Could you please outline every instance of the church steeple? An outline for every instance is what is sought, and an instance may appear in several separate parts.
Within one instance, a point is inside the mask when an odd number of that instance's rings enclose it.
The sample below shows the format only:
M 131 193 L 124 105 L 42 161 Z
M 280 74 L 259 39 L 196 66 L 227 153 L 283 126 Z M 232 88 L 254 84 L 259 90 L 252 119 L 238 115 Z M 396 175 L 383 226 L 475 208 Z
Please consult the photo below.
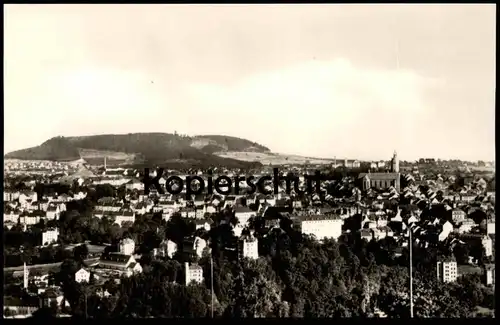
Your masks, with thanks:
M 399 173 L 399 161 L 398 159 L 396 150 L 395 150 L 393 155 L 391 167 L 391 172 L 398 173 Z

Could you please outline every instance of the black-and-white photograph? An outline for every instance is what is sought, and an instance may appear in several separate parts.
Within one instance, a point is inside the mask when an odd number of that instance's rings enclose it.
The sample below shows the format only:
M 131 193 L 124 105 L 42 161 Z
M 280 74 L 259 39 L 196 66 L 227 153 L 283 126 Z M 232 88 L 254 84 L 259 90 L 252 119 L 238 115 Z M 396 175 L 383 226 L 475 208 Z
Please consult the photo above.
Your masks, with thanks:
M 495 318 L 495 152 L 496 4 L 61 4 L 5 4 L 4 9 L 4 48 L 3 319 L 40 319 L 71 318 L 76 320 L 170 318 Z

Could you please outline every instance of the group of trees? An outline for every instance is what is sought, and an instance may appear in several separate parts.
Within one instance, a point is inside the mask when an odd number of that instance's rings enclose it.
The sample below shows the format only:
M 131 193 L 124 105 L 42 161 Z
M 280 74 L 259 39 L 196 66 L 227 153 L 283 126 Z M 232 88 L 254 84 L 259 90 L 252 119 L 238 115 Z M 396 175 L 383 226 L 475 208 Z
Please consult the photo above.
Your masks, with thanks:
M 409 295 L 408 250 L 404 249 L 401 256 L 395 255 L 396 245 L 391 238 L 367 243 L 354 233 L 343 235 L 338 241 L 326 240 L 322 243 L 302 234 L 286 224 L 271 230 L 256 226 L 255 235 L 259 240 L 259 253 L 261 257 L 257 260 L 239 259 L 227 249 L 235 239 L 231 226 L 226 223 L 215 222 L 213 228 L 204 234 L 183 219 L 174 217 L 159 233 L 157 241 L 164 237 L 181 244 L 186 237 L 199 235 L 209 239 L 211 251 L 199 259 L 192 255 L 182 254 L 182 245 L 174 258 L 154 258 L 146 253 L 141 262 L 144 270 L 142 274 L 122 279 L 119 284 L 109 281 L 100 287 L 75 283 L 71 275 L 77 267 L 74 262 L 62 263 L 73 267 L 63 267 L 58 278 L 71 305 L 72 314 L 76 317 L 106 318 L 117 317 L 202 317 L 227 317 L 371 317 L 378 308 L 391 317 L 409 317 Z M 414 265 L 414 311 L 416 317 L 470 317 L 475 315 L 476 306 L 494 309 L 494 290 L 484 287 L 477 276 L 462 277 L 457 283 L 446 284 L 438 282 L 435 277 L 435 262 L 441 253 L 436 249 L 425 249 L 415 246 L 413 251 Z M 205 281 L 201 284 L 184 285 L 184 272 L 183 265 L 185 261 L 197 261 L 203 270 Z M 105 289 L 112 295 L 106 298 L 98 293 Z M 231 216 L 218 216 L 215 221 L 229 218 L 233 223 Z M 213 267 L 213 289 L 211 273 Z M 251 225 L 260 224 L 254 220 Z M 213 301 L 211 295 L 212 288 L 214 293 Z
M 392 317 L 409 317 L 408 270 L 409 258 L 408 249 L 396 254 L 398 246 L 392 238 L 369 242 L 363 241 L 355 230 L 337 240 L 327 240 L 322 243 L 303 235 L 283 219 L 279 228 L 266 229 L 258 216 L 249 223 L 259 241 L 259 260 L 239 259 L 232 249 L 236 240 L 232 228 L 237 221 L 232 213 L 224 211 L 212 216 L 212 227 L 210 231 L 197 230 L 193 222 L 174 214 L 168 222 L 163 221 L 160 214 L 147 214 L 136 219 L 135 224 L 116 225 L 107 217 L 100 219 L 92 216 L 93 207 L 98 198 L 119 195 L 113 188 L 102 186 L 91 191 L 85 200 L 70 202 L 59 220 L 40 223 L 36 229 L 55 225 L 60 229 L 60 244 L 78 243 L 88 240 L 94 243 L 116 244 L 121 238 L 132 237 L 142 256 L 143 274 L 121 279 L 119 284 L 109 280 L 103 287 L 92 284 L 79 284 L 74 281 L 74 272 L 81 266 L 88 251 L 82 246 L 74 252 L 50 246 L 30 253 L 34 256 L 49 256 L 64 262 L 54 280 L 61 285 L 75 317 L 107 318 L 112 317 L 210 317 L 212 313 L 216 317 L 370 317 L 378 308 Z M 464 276 L 455 284 L 438 283 L 435 278 L 435 267 L 438 257 L 452 253 L 444 247 L 438 245 L 425 248 L 414 245 L 413 250 L 414 278 L 414 309 L 416 317 L 469 317 L 474 315 L 477 306 L 494 309 L 494 293 L 491 288 L 484 287 L 477 276 Z M 212 252 L 199 259 L 191 252 L 185 254 L 185 240 L 196 235 L 208 240 Z M 183 265 L 186 261 L 199 263 L 205 276 L 205 283 L 185 286 Z M 179 252 L 172 258 L 153 258 L 151 252 L 164 239 L 175 241 Z M 10 233 L 9 245 L 12 249 L 21 239 Z M 423 211 L 422 216 L 432 217 L 433 211 Z M 106 298 L 101 295 L 103 288 L 112 295 Z M 460 256 L 467 253 L 454 252 Z M 213 287 L 211 277 L 213 268 Z M 210 296 L 213 289 L 214 299 Z

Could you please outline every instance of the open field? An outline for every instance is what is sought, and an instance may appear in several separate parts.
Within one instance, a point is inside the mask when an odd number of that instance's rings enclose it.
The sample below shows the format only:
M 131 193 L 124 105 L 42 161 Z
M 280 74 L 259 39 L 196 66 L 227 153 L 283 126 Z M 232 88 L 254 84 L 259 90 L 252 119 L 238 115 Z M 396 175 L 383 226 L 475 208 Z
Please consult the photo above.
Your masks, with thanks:
M 131 154 L 123 152 L 110 151 L 106 150 L 105 150 L 83 149 L 80 149 L 79 152 L 80 152 L 80 156 L 84 159 L 89 158 L 94 158 L 107 157 L 107 159 L 114 159 L 121 160 L 134 159 L 136 156 L 136 154 Z
M 225 158 L 230 158 L 239 160 L 244 161 L 256 161 L 261 163 L 264 165 L 276 165 L 299 164 L 331 164 L 335 161 L 332 159 L 326 159 L 320 158 L 306 157 L 295 155 L 291 155 L 275 153 L 244 152 L 219 152 L 214 155 Z
M 103 150 L 85 149 L 79 149 L 80 157 L 88 163 L 92 165 L 99 164 L 104 164 L 104 157 L 106 157 L 107 163 L 116 165 L 121 164 L 128 164 L 133 163 L 140 160 L 140 155 L 121 152 Z

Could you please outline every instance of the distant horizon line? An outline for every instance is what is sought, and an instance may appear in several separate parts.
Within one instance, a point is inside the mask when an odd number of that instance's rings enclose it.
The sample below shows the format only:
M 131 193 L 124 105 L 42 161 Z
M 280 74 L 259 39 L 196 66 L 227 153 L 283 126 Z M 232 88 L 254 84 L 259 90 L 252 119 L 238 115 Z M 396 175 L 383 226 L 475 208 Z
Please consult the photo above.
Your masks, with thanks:
M 417 162 L 421 159 L 433 159 L 436 161 L 459 161 L 465 163 L 476 163 L 480 161 L 486 163 L 490 163 L 495 164 L 495 160 L 480 160 L 482 159 L 474 160 L 467 160 L 454 158 L 446 159 L 427 157 L 428 158 L 423 158 L 408 160 L 398 160 L 401 161 L 413 163 Z M 31 159 L 9 158 L 4 158 L 4 162 L 7 161 L 29 161 L 52 162 L 64 162 L 69 163 L 74 162 L 80 160 L 85 160 L 85 158 L 79 157 L 81 158 L 69 161 L 64 161 L 41 159 Z M 391 160 L 377 159 L 372 159 L 368 160 L 364 159 L 335 159 L 339 162 L 335 165 L 341 167 L 344 160 L 353 161 L 357 161 L 361 163 L 374 162 L 386 162 Z M 290 154 L 276 153 L 270 152 L 274 154 L 293 156 L 304 158 L 314 159 L 319 160 L 326 160 L 334 162 L 335 158 L 317 158 L 296 154 Z M 281 164 L 284 165 L 305 165 L 305 163 L 290 163 L 288 164 Z M 114 152 L 109 150 L 101 150 L 103 151 L 107 151 Z M 313 163 L 310 165 L 318 165 Z M 22 148 L 18 150 L 23 150 Z M 327 163 L 323 165 L 328 165 Z M 255 161 L 258 162 L 258 160 Z

